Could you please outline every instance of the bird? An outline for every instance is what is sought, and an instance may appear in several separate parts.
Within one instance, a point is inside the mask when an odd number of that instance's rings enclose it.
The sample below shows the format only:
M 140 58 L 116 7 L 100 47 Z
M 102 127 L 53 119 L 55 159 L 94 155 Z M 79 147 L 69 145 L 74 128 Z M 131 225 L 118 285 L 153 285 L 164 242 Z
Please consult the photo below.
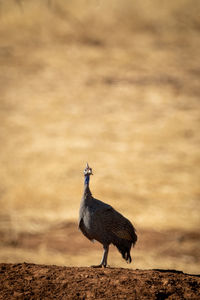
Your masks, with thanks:
M 84 171 L 84 190 L 80 205 L 79 214 L 79 219 L 78 226 L 83 235 L 87 237 L 91 241 L 96 241 L 100 242 L 103 246 L 103 255 L 100 264 L 91 266 L 92 267 L 100 268 L 101 267 L 107 267 L 107 261 L 110 243 L 117 247 L 123 258 L 127 263 L 131 263 L 132 260 L 130 252 L 131 251 L 131 247 L 135 245 L 137 241 L 137 237 L 136 230 L 130 221 L 121 214 L 110 205 L 99 200 L 93 197 L 89 187 L 90 177 L 93 173 L 92 168 L 89 167 L 88 162 Z

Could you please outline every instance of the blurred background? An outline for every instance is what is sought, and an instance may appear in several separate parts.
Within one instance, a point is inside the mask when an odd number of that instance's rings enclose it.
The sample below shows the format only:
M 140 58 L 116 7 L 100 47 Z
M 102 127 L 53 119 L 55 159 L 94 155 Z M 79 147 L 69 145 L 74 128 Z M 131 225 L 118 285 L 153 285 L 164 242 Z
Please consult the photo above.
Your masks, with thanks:
M 91 179 L 91 191 L 96 198 L 109 203 L 131 220 L 137 229 L 139 240 L 132 253 L 134 258 L 133 264 L 127 265 L 113 246 L 109 258 L 109 265 L 136 268 L 164 268 L 179 269 L 189 273 L 198 273 L 200 265 L 200 203 L 199 169 L 200 159 L 199 113 L 200 83 L 200 2 L 196 0 L 178 0 L 174 1 L 146 0 L 75 0 L 71 1 L 55 0 L 0 0 L 0 186 L 0 262 L 27 262 L 76 266 L 84 266 L 100 263 L 103 247 L 97 243 L 93 244 L 79 233 L 77 223 L 80 200 L 83 192 L 83 170 L 87 161 L 93 169 L 94 175 Z

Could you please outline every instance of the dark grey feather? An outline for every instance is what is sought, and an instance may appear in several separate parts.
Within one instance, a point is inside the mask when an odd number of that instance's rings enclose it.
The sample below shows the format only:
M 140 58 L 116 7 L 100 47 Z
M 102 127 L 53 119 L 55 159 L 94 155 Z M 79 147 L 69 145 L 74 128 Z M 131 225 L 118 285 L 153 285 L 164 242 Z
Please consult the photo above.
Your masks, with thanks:
M 105 247 L 109 247 L 110 244 L 114 244 L 118 249 L 121 253 L 123 257 L 127 262 L 131 262 L 131 258 L 130 253 L 131 247 L 134 246 L 137 240 L 137 236 L 134 228 L 130 221 L 117 211 L 111 206 L 101 201 L 94 198 L 91 193 L 89 186 L 89 180 L 87 185 L 86 183 L 80 207 L 79 216 L 79 227 L 83 234 L 90 240 L 96 240 L 100 242 Z M 107 262 L 104 258 L 104 264 L 107 264 Z

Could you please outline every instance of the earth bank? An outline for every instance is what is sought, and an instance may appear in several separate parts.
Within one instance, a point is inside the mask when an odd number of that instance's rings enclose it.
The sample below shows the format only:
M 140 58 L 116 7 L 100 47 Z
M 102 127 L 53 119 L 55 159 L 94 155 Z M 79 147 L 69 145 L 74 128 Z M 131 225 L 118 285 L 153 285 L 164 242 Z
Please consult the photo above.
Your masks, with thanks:
M 16 264 L 6 264 L 2 263 L 0 266 L 0 299 L 199 299 L 200 295 L 200 276 L 187 274 L 180 271 L 172 270 L 138 270 L 115 268 L 98 269 L 81 267 L 64 267 L 52 265 L 40 265 L 24 263 Z

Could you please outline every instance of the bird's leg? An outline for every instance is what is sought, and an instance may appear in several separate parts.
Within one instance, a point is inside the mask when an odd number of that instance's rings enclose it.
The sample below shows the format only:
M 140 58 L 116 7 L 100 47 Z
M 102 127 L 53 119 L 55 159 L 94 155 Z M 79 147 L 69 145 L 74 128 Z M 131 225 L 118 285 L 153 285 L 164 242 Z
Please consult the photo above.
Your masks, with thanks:
M 100 264 L 98 265 L 94 265 L 91 267 L 95 268 L 105 267 L 104 268 L 107 266 L 107 259 L 108 255 L 109 247 L 108 245 L 104 245 L 103 247 L 104 249 L 103 256 Z
M 105 267 L 107 266 L 107 260 L 109 248 L 110 247 L 106 245 L 105 247 L 105 245 L 103 246 L 104 250 L 103 255 L 101 263 L 102 266 Z

